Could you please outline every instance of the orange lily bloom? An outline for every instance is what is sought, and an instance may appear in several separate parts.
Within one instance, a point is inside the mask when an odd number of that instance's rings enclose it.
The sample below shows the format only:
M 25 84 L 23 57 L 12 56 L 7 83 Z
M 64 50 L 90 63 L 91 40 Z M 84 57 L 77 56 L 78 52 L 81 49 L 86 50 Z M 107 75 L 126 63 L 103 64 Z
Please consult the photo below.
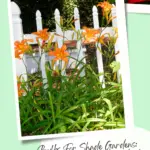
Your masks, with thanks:
M 82 35 L 84 38 L 84 42 L 82 42 L 86 44 L 96 42 L 98 38 L 97 35 L 98 34 L 100 33 L 100 30 L 96 29 L 89 28 L 85 27 L 83 27 L 84 32 L 83 30 Z
M 111 11 L 111 10 L 113 7 L 109 2 L 105 1 L 103 2 L 99 2 L 97 6 L 102 8 L 103 16 L 105 16 L 107 21 L 109 20 L 109 14 Z
M 21 90 L 21 83 L 19 83 L 17 84 L 18 88 L 18 96 L 21 97 L 24 93 L 25 92 L 22 88 Z
M 103 10 L 105 12 L 110 12 L 112 10 L 110 9 L 114 7 L 107 1 L 103 1 L 105 2 L 99 2 L 97 6 L 100 6 Z
M 19 51 L 23 51 L 24 52 L 28 50 L 29 48 L 29 44 L 26 42 L 33 42 L 33 40 L 31 39 L 25 39 L 21 41 L 22 42 L 17 41 L 14 43 L 15 47 L 15 50 Z
M 20 55 L 24 53 L 21 51 L 16 51 L 15 49 L 15 58 L 21 59 L 21 56 Z
M 20 42 L 21 41 L 17 41 L 14 43 L 15 47 L 14 50 L 15 48 L 15 58 L 21 59 L 21 56 L 20 55 L 28 51 L 30 48 L 29 44 L 26 42 L 33 42 L 33 40 L 31 39 L 24 39 Z
M 37 35 L 37 40 L 39 39 L 43 39 L 41 40 L 47 41 L 49 38 L 50 32 L 49 34 L 48 29 L 44 29 L 36 32 L 31 33 Z
M 25 92 L 26 91 L 21 88 L 21 81 L 20 77 L 17 76 L 17 81 L 18 93 L 18 97 L 24 96 L 23 95 Z
M 107 40 L 110 39 L 111 39 L 111 37 L 109 33 L 106 33 L 102 35 L 99 39 L 99 43 L 103 44 L 101 45 L 106 45 Z M 106 35 L 108 36 L 105 36 Z
M 105 45 L 104 38 L 105 40 L 105 35 L 104 34 L 100 37 L 99 42 L 104 45 Z
M 69 54 L 66 50 L 67 50 L 67 46 L 65 45 L 64 45 L 60 48 L 56 47 L 55 51 L 50 51 L 49 54 L 50 56 L 54 56 L 55 58 L 53 60 L 55 63 L 57 60 L 61 60 L 66 62 L 67 63 L 68 62 L 68 58 Z

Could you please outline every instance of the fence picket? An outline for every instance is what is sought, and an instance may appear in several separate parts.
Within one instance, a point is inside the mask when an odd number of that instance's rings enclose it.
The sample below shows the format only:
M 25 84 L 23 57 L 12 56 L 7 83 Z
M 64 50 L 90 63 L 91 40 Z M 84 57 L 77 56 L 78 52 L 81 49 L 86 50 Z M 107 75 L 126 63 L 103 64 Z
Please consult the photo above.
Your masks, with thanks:
M 22 19 L 20 18 L 21 12 L 19 7 L 15 2 L 11 2 L 12 18 L 12 23 L 13 31 L 14 39 L 13 39 L 15 43 L 15 41 L 19 41 L 23 39 L 23 32 L 22 23 Z M 22 61 L 23 60 L 15 59 L 16 63 L 16 72 L 17 76 L 18 76 L 22 75 L 26 81 L 27 77 L 25 74 L 26 74 L 26 70 L 25 66 Z
M 60 49 L 63 45 L 63 36 L 64 36 L 63 32 L 61 28 L 61 20 L 60 13 L 58 9 L 56 9 L 54 14 L 55 16 L 55 20 L 56 24 L 55 22 L 56 26 L 56 34 L 58 35 L 56 39 L 58 44 L 58 46 Z M 63 68 L 64 64 L 64 63 L 63 61 L 61 65 L 57 60 L 57 64 L 55 64 L 59 66 L 59 68 Z M 63 76 L 65 74 L 65 70 L 63 70 L 62 73 Z
M 81 29 L 80 24 L 80 20 L 79 11 L 77 7 L 75 8 L 74 9 L 74 14 L 75 28 L 76 30 L 80 30 Z
M 42 74 L 42 76 L 43 80 L 44 78 L 43 83 L 46 83 L 47 81 L 47 79 L 45 67 L 46 58 L 48 57 L 47 54 L 42 54 L 42 51 L 39 46 L 40 56 L 38 57 L 41 57 L 41 62 L 40 67 Z M 38 9 L 36 12 L 36 23 L 37 31 L 42 30 L 43 29 L 42 20 L 42 16 L 40 11 Z
M 82 39 L 78 39 L 80 40 L 77 39 L 77 48 L 78 54 L 77 53 L 78 57 L 77 55 L 78 58 L 77 58 L 80 62 L 82 60 L 83 63 L 86 63 L 85 54 L 85 49 L 82 45 Z M 80 34 L 81 34 L 80 19 L 79 12 L 78 8 L 76 8 L 74 9 L 74 13 L 75 27 L 76 31 Z M 80 76 L 84 76 L 85 75 L 85 71 L 84 68 L 80 74 Z M 82 68 L 83 66 L 83 64 L 79 64 L 81 65 L 78 67 Z
M 41 12 L 38 10 L 36 12 L 36 23 L 37 31 L 40 30 L 42 30 L 43 29 L 42 22 Z
M 103 60 L 102 55 L 97 47 L 96 53 L 97 59 L 98 71 L 99 73 L 103 73 L 104 72 L 103 65 Z M 99 24 L 98 14 L 98 10 L 96 6 L 93 6 L 93 19 L 94 29 L 100 29 Z M 102 80 L 104 80 L 104 76 L 102 74 L 99 79 L 100 79 L 101 82 L 105 82 Z M 101 48 L 101 44 L 99 43 L 97 44 L 99 48 Z M 103 86 L 104 88 L 104 83 Z
M 59 49 L 61 46 L 62 48 L 63 42 L 63 37 L 62 39 L 63 33 L 61 27 L 60 18 L 61 20 L 60 15 L 60 13 L 58 9 L 55 10 L 55 15 L 56 29 L 56 34 L 60 36 L 57 36 L 57 39 L 56 37 L 58 44 Z

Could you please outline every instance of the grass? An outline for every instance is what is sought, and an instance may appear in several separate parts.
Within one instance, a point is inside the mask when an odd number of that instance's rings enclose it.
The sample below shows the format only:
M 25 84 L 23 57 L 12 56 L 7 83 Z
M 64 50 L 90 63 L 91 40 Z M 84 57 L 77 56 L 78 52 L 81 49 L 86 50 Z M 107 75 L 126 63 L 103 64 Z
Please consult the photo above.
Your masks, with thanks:
M 54 74 L 54 71 L 50 68 L 50 64 L 46 63 L 45 67 L 46 67 L 47 80 L 35 76 L 34 81 L 36 83 L 41 83 L 45 80 L 45 84 L 39 86 L 33 86 L 33 78 L 22 83 L 22 88 L 26 91 L 25 95 L 19 98 L 20 114 L 21 122 L 22 136 L 33 135 L 40 135 L 62 133 L 79 132 L 110 129 L 123 128 L 125 127 L 124 116 L 123 98 L 122 91 L 122 87 L 121 83 L 114 82 L 107 80 L 105 89 L 101 87 L 103 83 L 99 81 L 99 75 L 91 68 L 90 64 L 85 64 L 81 66 L 83 66 L 79 71 L 76 67 L 69 75 Z M 87 70 L 85 76 L 79 76 L 83 69 Z M 77 66 L 79 66 L 81 62 L 78 62 Z

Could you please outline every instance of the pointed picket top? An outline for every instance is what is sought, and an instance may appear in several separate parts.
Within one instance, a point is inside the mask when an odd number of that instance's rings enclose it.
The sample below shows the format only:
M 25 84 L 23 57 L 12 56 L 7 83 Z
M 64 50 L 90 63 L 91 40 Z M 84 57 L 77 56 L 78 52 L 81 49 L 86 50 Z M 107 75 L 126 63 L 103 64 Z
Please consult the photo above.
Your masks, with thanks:
M 38 9 L 36 12 L 36 17 L 41 17 L 41 13 Z
M 56 32 L 57 34 L 62 35 L 62 31 L 60 25 L 60 13 L 58 9 L 55 9 L 54 15 L 55 15 L 56 28 Z M 60 38 L 60 37 L 59 36 L 59 38 Z
M 43 29 L 42 22 L 42 16 L 40 11 L 38 9 L 36 12 L 36 23 L 37 31 L 42 30 Z
M 12 14 L 16 14 L 20 15 L 21 13 L 21 11 L 19 7 L 15 2 L 11 2 Z
M 98 10 L 96 6 L 93 6 L 93 10 L 92 8 L 93 12 L 93 20 L 94 28 L 97 29 L 99 28 L 99 21 L 98 14 Z
M 75 7 L 74 10 L 74 14 L 79 15 L 79 11 L 77 7 Z
M 80 20 L 79 11 L 77 7 L 75 7 L 74 10 L 74 18 L 75 22 L 74 22 L 76 30 L 80 30 Z
M 93 12 L 93 14 L 98 14 L 98 10 L 96 6 L 93 6 L 93 10 L 92 8 Z
M 60 16 L 60 13 L 58 9 L 55 9 L 55 14 L 54 12 L 55 16 Z
M 96 54 L 97 59 L 98 71 L 99 73 L 104 72 L 103 63 L 103 59 L 102 55 L 98 49 L 97 47 Z M 99 21 L 98 14 L 98 10 L 96 6 L 93 6 L 93 10 L 92 8 L 93 14 L 93 24 L 95 29 L 99 29 Z M 102 82 L 103 84 L 104 76 L 103 75 L 99 77 L 100 82 Z M 98 47 L 101 48 L 101 44 L 99 43 L 98 42 Z M 103 87 L 105 87 L 104 83 L 102 86 Z

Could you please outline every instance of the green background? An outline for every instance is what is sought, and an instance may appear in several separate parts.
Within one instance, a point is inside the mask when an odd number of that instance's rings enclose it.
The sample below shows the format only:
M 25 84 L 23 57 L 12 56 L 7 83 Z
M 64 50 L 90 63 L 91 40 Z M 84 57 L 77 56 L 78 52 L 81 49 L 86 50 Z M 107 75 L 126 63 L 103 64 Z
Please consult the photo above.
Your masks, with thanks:
M 150 60 L 150 37 L 149 39 L 150 31 L 150 14 L 137 14 L 133 13 L 135 14 L 127 14 L 127 25 L 128 35 L 129 55 L 130 63 L 131 83 L 133 100 L 134 120 L 136 126 L 141 127 L 145 129 L 150 130 L 150 116 L 149 118 L 150 112 L 150 108 L 149 110 L 150 102 L 150 97 L 149 99 L 150 91 L 150 66 L 149 68 Z
M 133 99 L 134 114 L 134 118 L 135 126 L 142 127 L 150 130 L 150 121 L 149 117 L 150 111 L 149 107 L 150 105 L 149 95 L 150 91 L 149 84 L 150 86 L 150 70 L 149 66 L 150 62 L 149 55 L 150 57 L 150 37 L 149 39 L 150 31 L 150 15 L 142 14 L 127 14 L 127 26 L 128 30 L 129 50 L 130 67 L 131 73 L 131 80 Z M 15 104 L 14 91 L 12 71 L 12 64 L 11 51 L 9 35 L 8 15 L 7 8 L 7 0 L 0 0 L 0 6 L 2 6 L 0 10 L 0 16 L 1 20 L 0 27 L 0 82 L 0 120 L 1 118 L 0 125 L 0 140 L 1 142 L 0 149 L 21 150 L 36 150 L 40 143 L 40 141 L 25 142 L 23 143 L 18 140 L 17 134 L 16 113 Z

